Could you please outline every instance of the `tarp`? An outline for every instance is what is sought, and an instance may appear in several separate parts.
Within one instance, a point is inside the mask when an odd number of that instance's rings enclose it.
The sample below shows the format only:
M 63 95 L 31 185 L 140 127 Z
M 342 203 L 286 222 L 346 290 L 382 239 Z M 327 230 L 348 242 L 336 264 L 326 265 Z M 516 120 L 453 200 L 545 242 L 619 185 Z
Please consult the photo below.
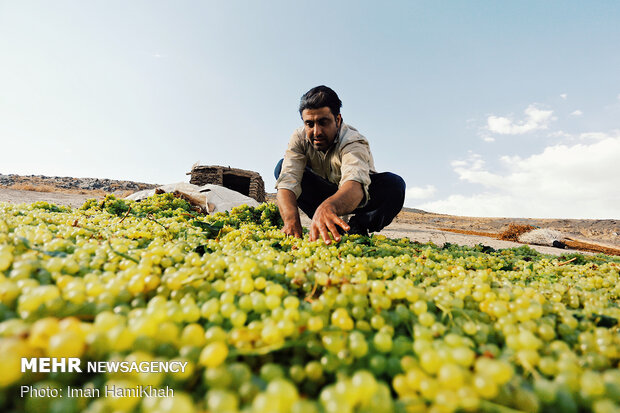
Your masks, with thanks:
M 146 190 L 137 192 L 126 197 L 126 199 L 137 201 L 141 200 L 153 195 L 158 192 L 173 193 L 177 192 L 192 204 L 200 207 L 206 212 L 210 213 L 229 211 L 233 208 L 241 205 L 256 206 L 260 205 L 257 201 L 236 191 L 217 185 L 210 184 L 199 186 L 183 182 L 172 184 L 164 185 L 154 189 Z

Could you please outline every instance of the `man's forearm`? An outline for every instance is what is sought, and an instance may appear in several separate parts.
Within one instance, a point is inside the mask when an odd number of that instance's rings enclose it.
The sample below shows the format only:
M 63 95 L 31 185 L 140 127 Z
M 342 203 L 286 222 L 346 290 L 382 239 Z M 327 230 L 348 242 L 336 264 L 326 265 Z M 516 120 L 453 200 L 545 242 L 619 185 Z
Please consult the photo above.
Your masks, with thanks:
M 341 216 L 350 213 L 357 208 L 363 199 L 364 195 L 362 185 L 356 181 L 347 181 L 343 183 L 335 194 L 325 200 L 324 202 L 329 204 L 333 207 L 335 214 Z
M 297 200 L 295 195 L 293 191 L 286 189 L 279 189 L 277 193 L 277 201 L 279 210 L 281 215 L 284 222 L 287 223 L 295 221 L 300 221 L 299 213 L 298 209 Z
M 280 213 L 284 222 L 284 225 L 281 231 L 287 235 L 299 238 L 303 237 L 303 231 L 297 205 L 297 200 L 294 192 L 286 189 L 279 189 L 277 195 L 277 200 Z

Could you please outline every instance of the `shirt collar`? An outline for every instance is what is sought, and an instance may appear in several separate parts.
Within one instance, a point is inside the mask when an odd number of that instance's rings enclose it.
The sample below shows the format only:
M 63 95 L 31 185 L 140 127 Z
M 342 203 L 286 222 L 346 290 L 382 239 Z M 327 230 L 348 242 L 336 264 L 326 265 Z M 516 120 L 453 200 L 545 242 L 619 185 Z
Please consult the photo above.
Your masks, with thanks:
M 342 121 L 334 140 L 330 146 L 326 151 L 325 153 L 326 153 L 333 149 L 337 147 L 341 139 L 341 135 L 345 132 L 343 132 L 343 127 L 344 123 Z

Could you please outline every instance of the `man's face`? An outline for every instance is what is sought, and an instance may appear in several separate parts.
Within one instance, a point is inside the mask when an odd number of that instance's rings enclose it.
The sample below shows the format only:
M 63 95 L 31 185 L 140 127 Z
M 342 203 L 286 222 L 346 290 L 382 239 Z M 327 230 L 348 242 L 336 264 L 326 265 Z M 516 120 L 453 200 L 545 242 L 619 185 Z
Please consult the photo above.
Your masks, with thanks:
M 337 136 L 341 121 L 340 113 L 335 119 L 329 107 L 323 107 L 318 109 L 304 109 L 302 112 L 302 117 L 304 124 L 306 136 L 317 150 L 325 152 L 332 144 Z

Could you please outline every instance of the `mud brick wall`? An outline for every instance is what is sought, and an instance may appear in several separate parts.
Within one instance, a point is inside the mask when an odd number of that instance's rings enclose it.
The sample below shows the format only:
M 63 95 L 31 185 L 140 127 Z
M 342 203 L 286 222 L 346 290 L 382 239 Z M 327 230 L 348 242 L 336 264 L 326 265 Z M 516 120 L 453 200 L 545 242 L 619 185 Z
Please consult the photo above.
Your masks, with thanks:
M 264 182 L 259 173 L 252 171 L 234 168 L 219 166 L 209 166 L 199 165 L 193 167 L 191 172 L 187 173 L 192 176 L 189 183 L 200 186 L 210 184 L 223 186 L 241 193 L 254 199 L 259 202 L 265 202 L 265 189 Z

